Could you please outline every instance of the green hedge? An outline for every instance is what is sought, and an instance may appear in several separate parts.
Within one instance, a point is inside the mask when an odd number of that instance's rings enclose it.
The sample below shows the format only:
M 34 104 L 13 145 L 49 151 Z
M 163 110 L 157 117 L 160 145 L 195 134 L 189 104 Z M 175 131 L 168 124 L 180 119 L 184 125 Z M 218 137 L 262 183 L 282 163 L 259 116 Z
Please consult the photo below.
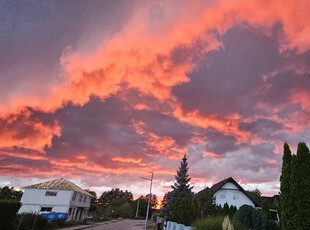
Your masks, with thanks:
M 13 223 L 16 217 L 16 215 L 18 211 L 21 206 L 21 204 L 19 201 L 13 200 L 0 200 L 0 230 L 5 230 L 14 229 L 13 224 L 15 223 Z
M 34 213 L 23 213 L 25 214 L 18 215 L 16 219 L 16 224 L 15 222 L 16 230 L 18 226 L 19 226 L 18 230 L 31 230 L 34 224 L 34 230 L 43 230 L 48 228 L 48 220 L 42 216 Z
M 266 229 L 267 219 L 265 215 L 261 212 L 248 205 L 244 205 L 239 208 L 239 210 L 234 214 L 233 219 L 233 224 L 235 229 L 242 230 L 249 230 L 247 229 L 256 230 L 264 230 Z

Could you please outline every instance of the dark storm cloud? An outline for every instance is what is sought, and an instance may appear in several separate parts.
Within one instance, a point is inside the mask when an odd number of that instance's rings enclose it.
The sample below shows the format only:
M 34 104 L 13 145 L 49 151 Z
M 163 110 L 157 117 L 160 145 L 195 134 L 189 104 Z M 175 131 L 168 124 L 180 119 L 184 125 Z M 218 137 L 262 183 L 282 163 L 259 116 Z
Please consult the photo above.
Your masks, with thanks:
M 206 136 L 205 140 L 204 149 L 209 152 L 212 152 L 219 155 L 222 155 L 228 152 L 234 151 L 238 149 L 238 144 L 236 143 L 236 139 L 232 136 L 226 135 L 222 133 L 215 131 L 208 131 L 207 133 L 206 131 Z
M 185 111 L 189 111 L 199 109 L 200 113 L 204 115 L 216 114 L 222 116 L 232 114 L 236 112 L 246 116 L 253 113 L 255 102 L 255 96 L 259 93 L 262 82 L 262 76 L 270 72 L 282 62 L 282 58 L 278 51 L 278 47 L 276 41 L 262 34 L 259 30 L 246 26 L 235 26 L 226 33 L 222 38 L 224 49 L 219 51 L 212 51 L 206 56 L 208 64 L 198 66 L 197 70 L 190 74 L 191 81 L 175 87 L 172 93 L 177 97 Z
M 250 123 L 244 123 L 242 122 L 239 124 L 240 130 L 244 130 L 249 131 L 253 134 L 257 134 L 261 137 L 265 139 L 271 138 L 274 133 L 274 132 L 279 131 L 283 129 L 283 125 L 277 122 L 265 119 L 259 119 Z

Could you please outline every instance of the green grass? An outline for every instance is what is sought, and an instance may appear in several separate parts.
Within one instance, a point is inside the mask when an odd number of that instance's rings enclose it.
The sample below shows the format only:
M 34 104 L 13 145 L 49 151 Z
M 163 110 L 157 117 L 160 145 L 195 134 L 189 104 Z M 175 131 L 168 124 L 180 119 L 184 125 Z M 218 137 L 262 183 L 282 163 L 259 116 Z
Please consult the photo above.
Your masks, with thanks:
M 193 227 L 194 227 L 198 230 L 222 230 L 222 225 L 224 218 L 224 217 L 219 216 L 221 217 L 210 217 L 202 219 L 197 220 L 193 223 Z

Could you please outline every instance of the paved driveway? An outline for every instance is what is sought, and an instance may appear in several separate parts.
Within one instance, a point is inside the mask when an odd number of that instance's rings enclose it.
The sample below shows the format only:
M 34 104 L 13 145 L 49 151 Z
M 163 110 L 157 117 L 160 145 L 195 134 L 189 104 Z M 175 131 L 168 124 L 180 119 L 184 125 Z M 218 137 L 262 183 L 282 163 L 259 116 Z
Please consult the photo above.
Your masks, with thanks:
M 116 221 L 106 222 L 99 225 L 94 226 L 86 229 L 89 230 L 143 230 L 145 225 L 145 220 L 123 220 L 121 221 Z

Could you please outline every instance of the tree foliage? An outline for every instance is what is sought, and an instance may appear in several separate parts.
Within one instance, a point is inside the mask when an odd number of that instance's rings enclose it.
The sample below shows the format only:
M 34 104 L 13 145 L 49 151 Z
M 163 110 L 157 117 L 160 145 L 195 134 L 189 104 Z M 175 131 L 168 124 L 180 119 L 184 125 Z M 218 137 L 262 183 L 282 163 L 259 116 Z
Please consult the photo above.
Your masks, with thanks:
M 17 212 L 19 209 L 21 205 L 22 204 L 18 201 L 14 200 L 0 200 L 0 230 L 6 230 L 13 229 L 12 224 L 16 217 Z
M 307 146 L 304 142 L 299 142 L 297 149 L 297 154 L 292 154 L 289 147 L 287 143 L 284 143 L 284 150 L 282 166 L 282 173 L 280 178 L 281 186 L 281 199 L 280 203 L 281 211 L 281 219 L 282 229 L 286 230 L 293 229 L 307 229 L 310 225 L 310 218 L 309 220 L 310 212 L 310 195 L 310 155 L 309 150 Z
M 154 194 L 152 195 L 151 196 L 150 205 L 150 209 L 155 210 L 157 207 L 158 203 L 158 199 L 156 195 Z M 143 198 L 146 199 L 148 202 L 149 198 L 149 194 L 148 194 Z
M 127 191 L 123 191 L 118 188 L 108 191 L 104 192 L 103 192 L 99 198 L 98 201 L 101 205 L 106 206 L 114 200 L 118 198 L 126 198 L 132 200 L 133 198 L 133 194 L 130 192 L 126 190 Z
M 245 191 L 259 204 L 261 204 L 263 200 L 261 196 L 261 194 L 260 190 L 256 188 L 255 190 Z
M 203 192 L 203 193 L 198 196 L 194 201 L 194 207 L 196 215 L 196 216 L 201 218 L 210 216 L 214 216 L 216 212 L 216 207 L 215 198 L 214 198 L 212 193 L 209 188 L 206 188 Z
M 168 220 L 172 220 L 172 215 L 173 207 L 175 199 L 175 191 L 172 190 L 172 191 L 167 192 L 164 196 L 165 201 L 166 199 L 166 204 L 164 204 L 161 210 L 161 214 Z
M 234 215 L 233 220 L 233 224 L 235 228 L 235 229 L 242 230 L 249 230 L 247 229 L 256 230 L 265 230 L 267 222 L 267 220 L 264 214 L 259 211 L 248 205 L 244 205 L 239 208 L 239 209 Z
M 0 200 L 18 200 L 18 202 L 21 198 L 23 194 L 23 193 L 24 192 L 16 190 L 14 187 L 3 186 L 5 187 L 0 188 Z
M 283 220 L 292 225 L 289 226 L 294 226 L 294 229 L 307 229 L 310 225 L 310 208 L 309 210 L 310 204 L 310 176 L 309 178 L 310 172 L 310 155 L 309 150 L 307 146 L 304 142 L 298 143 L 297 154 L 292 157 L 291 167 L 290 182 L 290 198 L 294 203 L 295 207 L 292 207 L 292 202 L 288 202 L 290 203 L 286 204 L 295 209 L 290 211 L 291 216 L 285 217 L 289 219 Z M 285 200 L 283 205 L 284 206 L 285 204 Z
M 173 220 L 177 222 L 180 221 L 178 222 L 183 221 L 174 218 L 178 218 L 183 215 L 179 214 L 179 211 L 173 210 L 176 208 L 175 203 L 177 199 L 180 204 L 181 201 L 182 205 L 178 204 L 179 207 L 183 207 L 183 203 L 186 203 L 186 199 L 184 200 L 181 198 L 188 197 L 193 197 L 192 188 L 189 183 L 191 179 L 188 174 L 189 167 L 188 166 L 187 158 L 186 153 L 182 159 L 180 166 L 175 177 L 176 180 L 173 186 L 171 186 L 172 189 L 173 190 L 165 194 L 165 199 L 167 200 L 167 204 L 163 206 L 162 210 L 161 211 L 165 218 L 169 220 Z M 174 217 L 173 216 L 173 212 L 175 212 Z
M 270 209 L 270 205 L 267 199 L 264 199 L 262 203 L 262 211 L 266 216 L 268 220 L 271 220 L 272 219 Z
M 194 214 L 193 216 L 194 211 L 193 208 L 192 197 L 189 193 L 185 193 L 184 196 L 178 196 L 176 200 L 175 201 L 174 208 L 173 206 L 172 218 L 175 222 L 186 225 L 190 225 L 191 223 L 194 219 Z
M 133 202 L 129 199 L 124 197 L 120 197 L 120 198 L 115 199 L 106 206 L 105 216 L 108 217 L 118 217 L 122 216 L 123 213 L 126 213 L 126 216 L 129 212 L 127 210 L 124 212 L 122 211 L 122 207 L 124 203 L 132 204 L 130 203 Z M 132 216 L 130 217 L 133 217 L 133 213 Z
M 147 199 L 143 196 L 140 196 L 139 198 L 134 201 L 133 200 L 132 206 L 134 210 L 135 214 L 137 209 L 138 208 L 138 215 L 140 217 L 145 217 L 146 215 L 147 207 L 148 203 Z M 151 212 L 149 212 L 149 217 L 151 216 Z M 139 204 L 139 208 L 138 206 L 138 202 Z
M 172 187 L 172 188 L 175 192 L 177 197 L 179 194 L 190 193 L 191 193 L 191 189 L 194 187 L 191 187 L 189 182 L 190 182 L 191 179 L 188 174 L 189 167 L 188 166 L 187 157 L 185 154 L 184 157 L 182 159 L 181 164 L 179 168 L 175 177 L 176 181 Z
M 132 218 L 134 214 L 134 211 L 132 207 L 129 202 L 124 202 L 118 209 L 119 215 L 124 218 Z
M 282 173 L 280 179 L 281 203 L 280 201 L 281 215 L 282 230 L 289 230 L 293 227 L 291 223 L 290 217 L 292 214 L 292 209 L 293 201 L 292 203 L 290 192 L 291 194 L 290 184 L 292 157 L 291 151 L 289 146 L 285 141 L 284 145 L 284 149 L 282 165 Z

